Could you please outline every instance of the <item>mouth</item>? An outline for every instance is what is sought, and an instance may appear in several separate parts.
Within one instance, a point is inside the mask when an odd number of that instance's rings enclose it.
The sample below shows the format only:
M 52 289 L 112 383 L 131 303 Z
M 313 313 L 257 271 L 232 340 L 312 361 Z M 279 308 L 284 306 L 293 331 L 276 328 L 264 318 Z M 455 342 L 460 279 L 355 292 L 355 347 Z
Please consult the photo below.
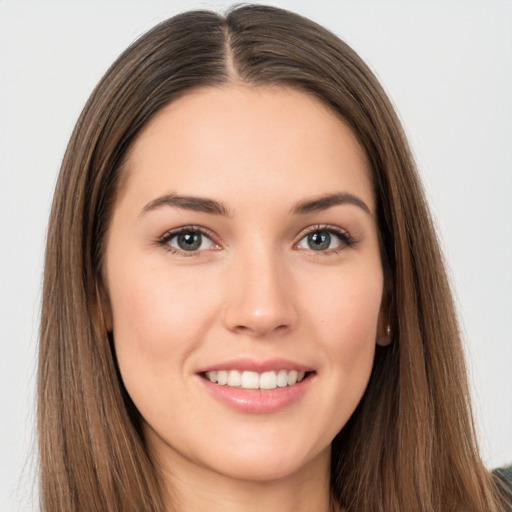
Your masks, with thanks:
M 227 370 L 207 371 L 200 374 L 203 378 L 216 385 L 248 390 L 273 390 L 279 388 L 284 388 L 293 386 L 301 382 L 311 376 L 314 372 L 281 369 L 276 371 L 268 371 L 260 373 L 255 371 L 243 370 L 243 371 L 232 369 L 234 370 Z
M 317 373 L 315 369 L 286 359 L 258 360 L 247 358 L 242 358 L 216 364 L 209 367 L 204 367 L 197 372 L 204 389 L 217 401 L 240 413 L 261 414 L 276 413 L 300 402 L 311 386 Z

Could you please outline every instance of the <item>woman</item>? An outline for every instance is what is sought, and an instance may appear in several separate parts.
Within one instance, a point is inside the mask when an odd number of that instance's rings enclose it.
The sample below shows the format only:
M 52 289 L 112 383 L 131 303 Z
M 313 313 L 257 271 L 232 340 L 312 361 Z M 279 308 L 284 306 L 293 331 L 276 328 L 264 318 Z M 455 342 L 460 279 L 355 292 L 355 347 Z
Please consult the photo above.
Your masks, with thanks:
M 43 510 L 239 510 L 504 510 L 506 488 L 486 472 L 477 454 L 455 312 L 430 217 L 402 130 L 388 99 L 367 67 L 350 48 L 316 24 L 283 10 L 248 5 L 231 11 L 224 18 L 209 12 L 190 12 L 166 21 L 141 38 L 117 60 L 94 91 L 79 120 L 67 149 L 57 187 L 48 231 L 39 366 L 39 427 Z

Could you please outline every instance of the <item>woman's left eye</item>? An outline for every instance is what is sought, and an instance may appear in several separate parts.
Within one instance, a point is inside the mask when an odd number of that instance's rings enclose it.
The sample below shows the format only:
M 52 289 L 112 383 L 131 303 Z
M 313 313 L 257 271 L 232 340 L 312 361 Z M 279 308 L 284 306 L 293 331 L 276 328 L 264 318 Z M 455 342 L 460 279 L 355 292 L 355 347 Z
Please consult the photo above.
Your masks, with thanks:
M 334 250 L 349 246 L 353 243 L 353 241 L 348 234 L 331 228 L 322 228 L 310 232 L 302 238 L 296 246 L 299 249 L 306 249 L 318 252 L 322 252 Z

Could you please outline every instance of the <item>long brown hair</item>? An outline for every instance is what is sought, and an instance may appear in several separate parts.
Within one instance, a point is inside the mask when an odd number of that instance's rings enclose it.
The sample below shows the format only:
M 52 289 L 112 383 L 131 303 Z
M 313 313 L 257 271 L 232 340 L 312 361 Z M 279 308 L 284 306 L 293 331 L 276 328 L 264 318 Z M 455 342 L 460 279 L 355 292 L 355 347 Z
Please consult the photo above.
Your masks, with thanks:
M 382 257 L 387 272 L 387 303 L 393 340 L 390 346 L 377 348 L 373 371 L 366 393 L 349 421 L 334 440 L 332 449 L 331 488 L 334 502 L 352 511 L 464 511 L 497 512 L 500 508 L 498 494 L 479 457 L 471 417 L 468 388 L 455 311 L 436 236 L 409 148 L 394 110 L 374 75 L 351 48 L 321 26 L 290 12 L 264 6 L 245 6 L 229 11 L 225 17 L 206 11 L 188 12 L 161 23 L 129 47 L 105 74 L 84 108 L 65 153 L 53 203 L 47 238 L 39 359 L 38 419 L 42 511 L 47 512 L 164 511 L 159 474 L 146 449 L 138 415 L 120 380 L 111 338 L 102 319 L 103 282 L 101 273 L 103 246 L 124 161 L 136 135 L 160 108 L 194 88 L 219 85 L 235 80 L 254 85 L 288 85 L 316 96 L 338 113 L 353 129 L 370 161 L 378 210 Z

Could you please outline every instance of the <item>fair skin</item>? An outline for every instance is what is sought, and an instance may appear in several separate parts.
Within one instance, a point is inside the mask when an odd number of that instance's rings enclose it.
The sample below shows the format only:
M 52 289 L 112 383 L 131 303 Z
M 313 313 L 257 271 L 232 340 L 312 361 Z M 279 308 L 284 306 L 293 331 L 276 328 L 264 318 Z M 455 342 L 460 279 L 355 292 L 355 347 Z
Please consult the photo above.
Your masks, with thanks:
M 170 104 L 153 117 L 132 146 L 114 210 L 107 241 L 104 270 L 117 356 L 124 384 L 140 413 L 150 453 L 158 463 L 176 511 L 329 511 L 330 444 L 360 401 L 370 376 L 376 343 L 383 340 L 381 306 L 384 282 L 378 243 L 374 199 L 365 155 L 348 127 L 320 101 L 292 89 L 229 84 L 222 87 L 195 90 Z

